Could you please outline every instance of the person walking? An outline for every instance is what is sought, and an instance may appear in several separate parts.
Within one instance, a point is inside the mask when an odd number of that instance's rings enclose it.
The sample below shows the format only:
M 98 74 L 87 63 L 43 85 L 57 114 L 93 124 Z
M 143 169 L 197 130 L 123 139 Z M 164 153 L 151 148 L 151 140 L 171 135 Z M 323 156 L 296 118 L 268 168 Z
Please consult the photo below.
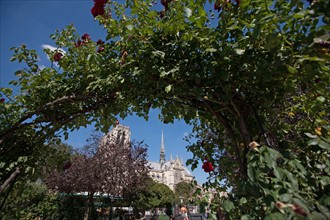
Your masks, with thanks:
M 181 207 L 180 208 L 181 220 L 189 220 L 186 206 L 183 204 L 179 206 Z

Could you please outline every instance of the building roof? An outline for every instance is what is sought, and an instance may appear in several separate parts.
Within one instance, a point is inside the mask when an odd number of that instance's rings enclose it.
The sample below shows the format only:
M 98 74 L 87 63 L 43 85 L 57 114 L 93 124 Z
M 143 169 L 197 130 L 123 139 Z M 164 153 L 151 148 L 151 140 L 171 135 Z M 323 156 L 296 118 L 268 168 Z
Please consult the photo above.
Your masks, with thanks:
M 178 167 L 173 166 L 174 162 L 175 164 L 175 160 L 167 160 L 161 168 L 161 163 L 150 161 L 148 161 L 147 166 L 151 168 L 150 169 L 157 172 L 161 172 L 167 168 L 171 167 L 171 165 L 174 169 L 178 168 Z M 193 176 L 189 170 L 184 166 L 180 163 L 182 165 L 179 167 L 183 172 L 184 172 L 185 176 Z

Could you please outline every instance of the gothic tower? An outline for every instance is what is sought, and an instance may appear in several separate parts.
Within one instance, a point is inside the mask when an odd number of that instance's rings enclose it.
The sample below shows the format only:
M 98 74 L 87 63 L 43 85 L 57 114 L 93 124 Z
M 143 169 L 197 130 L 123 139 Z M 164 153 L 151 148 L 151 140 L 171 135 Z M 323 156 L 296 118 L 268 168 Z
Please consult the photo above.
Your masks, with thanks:
M 161 168 L 162 168 L 166 161 L 165 156 L 165 150 L 164 143 L 164 139 L 163 130 L 162 132 L 161 143 L 160 154 L 160 158 L 159 162 L 161 166 Z
M 131 133 L 129 127 L 119 124 L 119 122 L 117 119 L 116 125 L 109 133 L 102 138 L 102 145 L 115 144 L 120 146 L 124 148 L 129 147 L 130 147 L 130 139 Z

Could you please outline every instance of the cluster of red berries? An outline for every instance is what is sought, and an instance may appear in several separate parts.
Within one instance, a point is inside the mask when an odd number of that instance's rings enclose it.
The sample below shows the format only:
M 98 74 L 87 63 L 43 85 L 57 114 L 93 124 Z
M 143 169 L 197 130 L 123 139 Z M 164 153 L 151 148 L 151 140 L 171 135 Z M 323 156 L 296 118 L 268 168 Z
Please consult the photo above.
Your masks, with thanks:
M 103 16 L 105 13 L 105 8 L 104 8 L 106 3 L 107 3 L 108 0 L 94 0 L 94 5 L 91 9 L 91 12 L 94 18 L 98 16 L 99 15 Z
M 228 4 L 231 4 L 231 0 L 223 0 L 225 1 L 220 0 L 216 0 L 214 4 L 214 10 L 218 10 L 219 11 L 223 8 Z M 236 1 L 236 5 L 239 6 L 240 4 L 240 0 L 234 0 Z
M 202 168 L 204 171 L 205 172 L 210 172 L 214 170 L 214 168 L 211 162 L 208 161 L 204 161 L 202 167 Z

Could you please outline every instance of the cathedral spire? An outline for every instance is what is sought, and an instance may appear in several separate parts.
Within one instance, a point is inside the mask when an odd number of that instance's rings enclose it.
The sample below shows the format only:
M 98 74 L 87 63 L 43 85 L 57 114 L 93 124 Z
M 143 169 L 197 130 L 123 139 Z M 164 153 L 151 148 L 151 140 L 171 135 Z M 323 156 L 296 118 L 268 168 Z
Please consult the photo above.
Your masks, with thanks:
M 165 156 L 165 149 L 164 142 L 164 138 L 163 129 L 162 132 L 161 143 L 160 154 L 160 158 L 159 162 L 161 166 L 162 167 L 166 161 Z

